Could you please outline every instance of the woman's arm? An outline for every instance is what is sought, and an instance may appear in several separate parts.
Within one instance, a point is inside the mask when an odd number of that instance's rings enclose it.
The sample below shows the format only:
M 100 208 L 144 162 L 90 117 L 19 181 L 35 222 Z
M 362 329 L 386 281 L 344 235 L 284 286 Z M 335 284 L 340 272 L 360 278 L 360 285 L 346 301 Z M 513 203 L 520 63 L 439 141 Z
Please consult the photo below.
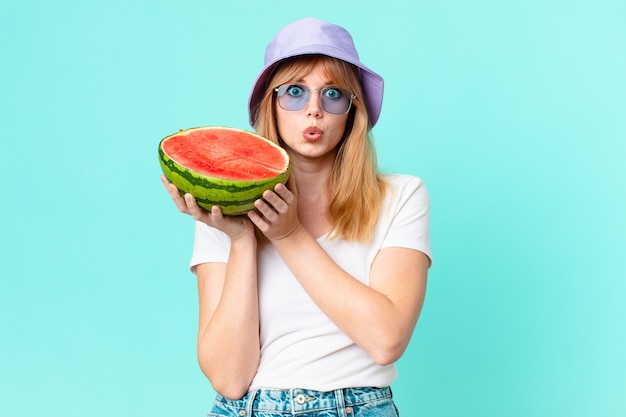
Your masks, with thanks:
M 252 239 L 232 240 L 228 263 L 208 263 L 198 265 L 196 271 L 198 282 L 199 306 L 199 321 L 197 354 L 200 367 L 216 391 L 227 398 L 238 399 L 244 396 L 248 389 L 258 367 L 260 355 L 258 303 L 256 264 L 256 241 Z
M 273 192 L 266 192 L 263 199 L 255 202 L 259 213 L 249 212 L 249 217 L 274 245 L 292 272 L 311 297 L 327 316 L 379 364 L 384 365 L 396 361 L 405 351 L 422 308 L 426 290 L 427 272 L 431 261 L 426 255 L 416 250 L 396 247 L 384 248 L 378 254 L 371 267 L 369 285 L 364 284 L 341 268 L 324 250 L 298 220 L 295 195 L 279 183 Z
M 228 263 L 207 263 L 198 265 L 196 269 L 199 299 L 198 360 L 202 370 L 211 382 L 215 390 L 226 398 L 239 399 L 245 395 L 258 367 L 260 355 L 256 251 L 256 238 L 253 224 L 244 216 L 223 216 L 219 208 L 215 207 L 209 212 L 201 209 L 191 195 L 180 196 L 179 192 L 163 175 L 162 180 L 165 187 L 179 211 L 222 231 L 230 237 L 231 245 Z
M 312 236 L 302 228 L 286 237 L 272 242 L 298 280 L 316 303 L 334 323 L 362 348 L 380 365 L 392 363 L 399 359 L 407 347 L 420 313 L 425 296 L 429 258 L 417 250 L 401 248 L 385 248 L 379 252 L 371 268 L 369 286 L 364 284 L 346 272 L 334 262 Z

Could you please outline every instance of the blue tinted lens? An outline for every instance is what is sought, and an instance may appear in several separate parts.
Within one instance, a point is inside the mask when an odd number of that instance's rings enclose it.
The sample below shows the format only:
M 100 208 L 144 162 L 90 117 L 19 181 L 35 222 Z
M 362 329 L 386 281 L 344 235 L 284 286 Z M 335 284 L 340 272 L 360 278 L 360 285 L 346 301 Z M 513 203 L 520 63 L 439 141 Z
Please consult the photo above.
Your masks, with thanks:
M 322 89 L 321 94 L 322 105 L 325 110 L 330 113 L 337 114 L 342 114 L 346 113 L 349 109 L 351 104 L 351 96 L 349 93 L 345 92 L 338 88 L 334 87 L 329 87 Z
M 302 110 L 306 106 L 310 93 L 308 88 L 304 86 L 293 84 L 289 84 L 287 85 L 283 85 L 276 89 L 278 96 L 278 101 L 281 108 L 291 111 Z

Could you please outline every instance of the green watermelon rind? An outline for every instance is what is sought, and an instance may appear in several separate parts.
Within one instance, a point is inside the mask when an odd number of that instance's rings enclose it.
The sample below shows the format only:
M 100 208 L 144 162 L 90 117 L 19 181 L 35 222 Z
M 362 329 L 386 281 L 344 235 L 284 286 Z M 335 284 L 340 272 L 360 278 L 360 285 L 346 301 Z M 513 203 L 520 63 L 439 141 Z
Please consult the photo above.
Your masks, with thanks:
M 215 129 L 224 129 L 247 133 L 266 141 L 279 149 L 285 155 L 286 169 L 278 175 L 269 178 L 252 181 L 230 180 L 202 175 L 182 166 L 166 155 L 162 148 L 163 143 L 169 138 L 195 129 L 207 129 L 208 127 L 185 129 L 162 139 L 158 148 L 159 160 L 163 173 L 168 180 L 177 187 L 181 195 L 188 193 L 194 196 L 198 205 L 204 209 L 210 211 L 212 206 L 217 205 L 221 209 L 223 214 L 232 216 L 244 214 L 255 209 L 254 202 L 261 197 L 264 191 L 272 189 L 279 183 L 287 183 L 291 170 L 291 165 L 286 152 L 276 144 L 256 134 L 238 129 L 216 126 Z

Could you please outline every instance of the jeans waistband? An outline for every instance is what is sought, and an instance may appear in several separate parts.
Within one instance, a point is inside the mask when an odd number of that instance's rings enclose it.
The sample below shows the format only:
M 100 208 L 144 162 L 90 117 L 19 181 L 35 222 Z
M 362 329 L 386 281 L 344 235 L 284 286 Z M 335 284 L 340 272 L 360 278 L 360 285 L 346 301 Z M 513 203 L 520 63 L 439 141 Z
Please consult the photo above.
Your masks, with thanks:
M 315 410 L 334 409 L 338 407 L 352 407 L 375 401 L 393 397 L 390 387 L 379 388 L 367 387 L 361 388 L 347 388 L 330 391 L 319 391 L 303 389 L 276 390 L 266 389 L 260 389 L 251 391 L 240 400 L 229 400 L 217 394 L 216 401 L 228 404 L 229 406 L 246 410 L 250 415 L 252 411 L 301 413 Z

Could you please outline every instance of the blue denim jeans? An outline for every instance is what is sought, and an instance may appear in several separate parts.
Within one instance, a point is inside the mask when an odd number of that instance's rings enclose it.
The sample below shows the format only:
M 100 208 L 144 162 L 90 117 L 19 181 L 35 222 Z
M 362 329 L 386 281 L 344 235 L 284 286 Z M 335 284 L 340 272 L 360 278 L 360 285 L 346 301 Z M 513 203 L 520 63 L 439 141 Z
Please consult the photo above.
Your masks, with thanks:
M 398 417 L 398 411 L 392 399 L 391 388 L 348 388 L 325 392 L 301 389 L 279 390 L 254 390 L 250 392 L 240 400 L 229 400 L 218 394 L 208 417 L 285 417 L 289 416 L 308 417 Z

